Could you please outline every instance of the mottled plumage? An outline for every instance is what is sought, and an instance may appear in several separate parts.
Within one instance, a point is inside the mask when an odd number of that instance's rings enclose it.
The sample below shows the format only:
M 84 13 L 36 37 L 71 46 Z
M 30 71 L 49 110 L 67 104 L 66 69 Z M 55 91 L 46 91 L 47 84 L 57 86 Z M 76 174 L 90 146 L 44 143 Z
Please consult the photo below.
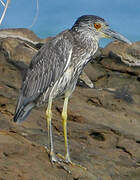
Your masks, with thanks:
M 50 140 L 50 154 L 52 162 L 57 160 L 54 153 L 53 149 L 53 145 L 51 125 L 51 112 L 52 100 L 63 95 L 64 95 L 65 99 L 62 114 L 65 141 L 66 155 L 65 157 L 67 162 L 71 162 L 69 154 L 67 138 L 67 107 L 69 96 L 71 95 L 75 88 L 78 78 L 84 67 L 90 60 L 91 56 L 95 54 L 98 48 L 99 39 L 106 37 L 112 37 L 115 39 L 129 43 L 129 41 L 121 35 L 109 29 L 109 27 L 105 20 L 97 16 L 89 15 L 79 17 L 72 28 L 63 32 L 59 34 L 54 38 L 47 42 L 38 52 L 33 58 L 24 78 L 21 89 L 15 113 L 14 120 L 16 122 L 20 122 L 26 119 L 32 108 L 48 102 L 48 108 L 46 112 L 47 118 L 48 129 L 48 133 Z

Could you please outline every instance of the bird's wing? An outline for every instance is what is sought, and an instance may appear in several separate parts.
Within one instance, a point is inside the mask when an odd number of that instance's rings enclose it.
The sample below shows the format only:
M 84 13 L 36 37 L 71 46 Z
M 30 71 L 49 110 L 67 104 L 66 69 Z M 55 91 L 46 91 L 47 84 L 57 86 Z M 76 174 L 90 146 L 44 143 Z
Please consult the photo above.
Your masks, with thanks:
M 43 46 L 33 58 L 30 65 L 25 78 L 22 85 L 21 91 L 21 95 L 23 98 L 19 98 L 20 100 L 24 99 L 24 103 L 24 104 L 28 104 L 29 102 L 34 101 L 44 92 L 45 92 L 48 87 L 53 86 L 54 83 L 60 78 L 63 73 L 67 68 L 70 62 L 72 53 L 72 46 L 71 42 L 68 37 L 62 38 L 62 36 L 58 37 L 50 41 Z M 20 104 L 23 103 L 22 101 Z

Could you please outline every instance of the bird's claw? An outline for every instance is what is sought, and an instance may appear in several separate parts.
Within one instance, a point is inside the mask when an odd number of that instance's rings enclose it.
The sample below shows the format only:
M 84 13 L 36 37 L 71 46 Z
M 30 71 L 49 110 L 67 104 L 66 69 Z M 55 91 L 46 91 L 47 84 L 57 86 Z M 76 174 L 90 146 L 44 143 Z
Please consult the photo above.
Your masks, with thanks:
M 52 165 L 53 165 L 53 167 L 56 162 L 58 164 L 60 168 L 64 169 L 67 173 L 71 174 L 71 171 L 63 164 L 64 162 L 62 159 L 64 158 L 60 157 L 62 158 L 58 158 L 54 152 L 50 152 L 47 146 L 46 145 L 44 146 L 46 150 L 49 155 L 50 160 Z
M 79 167 L 86 171 L 88 169 L 79 164 L 75 163 L 72 162 L 69 156 L 64 156 L 58 153 L 57 152 L 57 156 L 54 152 L 50 152 L 47 146 L 45 144 L 45 150 L 46 148 L 48 155 L 49 153 L 50 160 L 53 166 L 56 162 L 61 168 L 62 168 L 70 174 L 71 174 L 71 171 L 67 168 L 66 167 L 65 165 L 64 167 L 64 162 L 66 164 L 70 164 L 70 165 Z
M 59 166 L 60 167 L 66 171 L 67 173 L 71 174 L 71 171 L 64 165 L 64 161 L 60 158 L 57 157 L 54 153 L 50 153 L 50 156 L 51 162 L 54 166 L 54 163 L 57 163 Z
M 64 163 L 69 164 L 73 166 L 77 166 L 81 168 L 86 171 L 88 169 L 79 164 L 75 163 L 73 163 L 69 157 L 70 156 L 65 156 L 65 157 L 62 155 L 58 153 L 57 156 L 61 157 L 60 158 Z

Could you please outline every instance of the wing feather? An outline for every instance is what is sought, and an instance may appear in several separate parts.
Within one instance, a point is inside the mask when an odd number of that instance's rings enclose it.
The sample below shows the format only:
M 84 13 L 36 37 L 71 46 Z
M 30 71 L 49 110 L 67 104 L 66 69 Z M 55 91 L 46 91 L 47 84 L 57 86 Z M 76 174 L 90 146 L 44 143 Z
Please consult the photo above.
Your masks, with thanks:
M 72 44 L 70 38 L 66 38 L 68 37 L 66 35 L 65 38 L 62 34 L 61 36 L 57 36 L 55 39 L 51 40 L 42 47 L 39 51 L 33 58 L 30 65 L 25 78 L 22 85 L 21 90 L 20 96 L 22 96 L 24 101 L 23 103 L 20 97 L 20 103 L 23 104 L 28 104 L 28 103 L 36 100 L 42 93 L 46 91 L 48 87 L 53 86 L 53 85 L 62 75 L 67 68 L 70 63 L 71 56 L 72 52 Z M 17 106 L 18 107 L 21 105 Z

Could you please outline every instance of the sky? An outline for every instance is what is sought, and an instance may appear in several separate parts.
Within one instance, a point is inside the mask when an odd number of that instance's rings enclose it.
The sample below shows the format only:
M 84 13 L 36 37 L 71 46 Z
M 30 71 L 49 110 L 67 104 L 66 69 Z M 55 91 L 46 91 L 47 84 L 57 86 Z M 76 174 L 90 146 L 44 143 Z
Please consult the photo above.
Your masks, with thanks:
M 99 16 L 105 19 L 110 25 L 112 29 L 119 32 L 125 36 L 132 41 L 140 41 L 140 0 L 81 0 L 38 0 L 39 5 L 39 9 L 38 16 L 36 22 L 34 26 L 30 27 L 36 14 L 37 10 L 37 0 L 11 0 L 10 4 L 3 22 L 2 23 L 0 28 L 28 28 L 35 32 L 39 37 L 44 38 L 50 36 L 54 36 L 60 32 L 71 27 L 79 16 L 87 14 L 91 14 Z M 104 45 L 110 41 L 104 41 L 101 41 Z M 2 13 L 2 6 L 0 6 L 1 11 Z

